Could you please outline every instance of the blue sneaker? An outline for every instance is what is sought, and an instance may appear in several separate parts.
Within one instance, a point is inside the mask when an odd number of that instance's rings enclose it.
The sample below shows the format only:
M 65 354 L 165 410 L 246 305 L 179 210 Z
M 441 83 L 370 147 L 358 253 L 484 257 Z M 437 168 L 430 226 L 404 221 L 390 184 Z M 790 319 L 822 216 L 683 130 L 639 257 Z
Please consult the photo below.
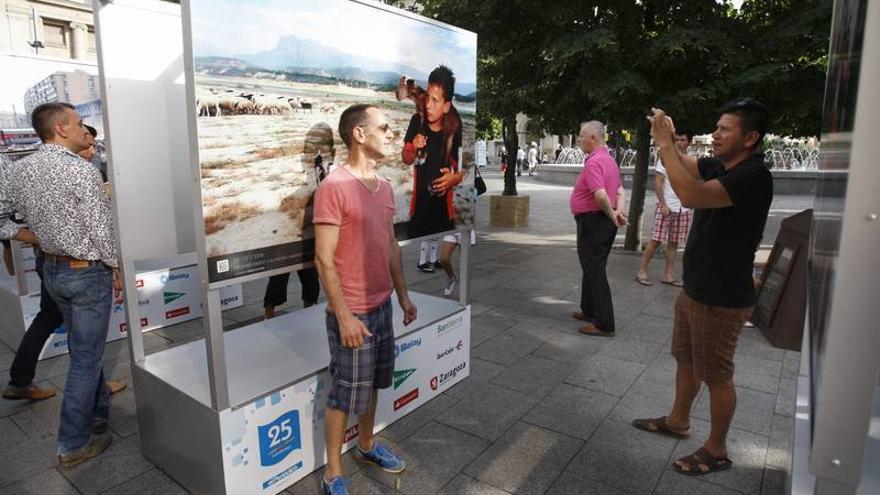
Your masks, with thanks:
M 373 449 L 367 452 L 362 451 L 358 445 L 353 456 L 356 461 L 371 463 L 376 465 L 385 471 L 394 474 L 399 473 L 405 470 L 406 466 L 405 462 L 393 453 L 385 446 L 379 442 L 375 442 Z
M 349 493 L 347 485 L 348 483 L 346 478 L 341 476 L 334 478 L 328 482 L 322 475 L 322 479 L 323 495 L 349 495 Z

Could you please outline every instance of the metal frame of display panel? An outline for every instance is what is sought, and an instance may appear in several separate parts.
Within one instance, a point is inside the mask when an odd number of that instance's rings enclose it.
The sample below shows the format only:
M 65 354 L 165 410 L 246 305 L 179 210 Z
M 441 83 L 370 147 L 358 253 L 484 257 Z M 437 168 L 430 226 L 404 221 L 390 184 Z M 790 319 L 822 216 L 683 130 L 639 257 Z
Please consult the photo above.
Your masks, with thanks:
M 242 350 L 263 352 L 243 344 L 257 331 L 265 340 L 267 332 L 281 325 L 297 327 L 308 316 L 313 319 L 320 306 L 283 315 L 268 322 L 260 322 L 230 332 L 238 343 L 227 351 L 220 310 L 219 288 L 208 285 L 200 192 L 200 174 L 193 150 L 196 136 L 192 68 L 184 65 L 185 57 L 190 56 L 187 4 L 160 0 L 94 1 L 110 166 L 109 173 L 114 187 L 113 204 L 126 300 L 137 298 L 133 267 L 136 260 L 189 250 L 198 252 L 204 308 L 205 342 L 197 341 L 146 356 L 140 327 L 129 323 L 139 321 L 137 305 L 127 309 L 133 382 L 144 455 L 186 486 L 204 493 L 224 493 L 223 418 L 262 398 L 316 376 L 314 371 L 276 387 L 279 376 L 267 378 L 264 388 L 253 387 L 242 393 L 242 374 L 252 380 L 261 376 L 260 366 L 242 367 Z M 444 331 L 431 328 L 459 315 L 469 315 L 470 231 L 462 231 L 459 301 L 412 293 L 421 302 L 419 326 L 394 334 L 401 339 L 417 331 L 437 335 Z M 153 372 L 151 366 L 163 361 L 172 377 L 200 381 L 204 390 L 201 400 L 175 382 Z M 167 361 L 184 347 L 202 358 L 171 363 Z M 253 279 L 291 271 L 307 265 L 301 264 L 263 273 Z M 236 397 L 230 398 L 229 364 L 235 368 Z M 165 208 L 157 213 L 144 204 L 143 197 Z M 409 17 L 413 15 L 378 5 L 358 2 Z M 146 38 L 162 40 L 158 45 L 137 42 Z M 466 369 L 450 385 L 468 375 Z M 469 356 L 469 339 L 464 352 Z
M 876 247 L 880 242 L 880 177 L 875 164 L 880 151 L 876 137 L 880 124 L 880 94 L 876 91 L 880 76 L 880 3 L 867 1 L 867 6 L 856 109 L 839 251 L 837 256 L 830 316 L 825 334 L 825 340 L 814 410 L 810 411 L 814 418 L 810 464 L 810 470 L 815 477 L 815 493 L 823 495 L 861 494 L 860 485 L 866 482 L 865 476 L 877 476 L 880 460 L 866 457 L 866 441 L 878 442 L 868 437 L 874 407 L 880 361 L 880 336 L 873 310 L 876 305 L 876 284 L 880 276 Z

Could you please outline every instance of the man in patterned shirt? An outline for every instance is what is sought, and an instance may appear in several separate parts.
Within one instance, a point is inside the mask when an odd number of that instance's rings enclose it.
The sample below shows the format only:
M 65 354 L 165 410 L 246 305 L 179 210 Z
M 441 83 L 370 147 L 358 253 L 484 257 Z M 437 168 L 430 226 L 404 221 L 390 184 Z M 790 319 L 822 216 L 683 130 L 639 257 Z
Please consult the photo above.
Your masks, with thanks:
M 11 238 L 39 244 L 45 256 L 42 277 L 49 294 L 61 311 L 67 329 L 70 362 L 61 410 L 58 444 L 59 465 L 71 467 L 98 455 L 110 445 L 111 437 L 106 428 L 109 412 L 109 391 L 105 383 L 102 367 L 102 357 L 114 292 L 118 300 L 121 287 L 118 276 L 116 247 L 109 198 L 105 193 L 99 171 L 76 154 L 89 146 L 89 135 L 80 117 L 71 105 L 63 103 L 49 103 L 38 106 L 32 113 L 32 125 L 44 143 L 33 155 L 11 164 L 0 187 L 0 238 Z M 24 217 L 29 228 L 24 228 L 10 219 L 13 211 Z

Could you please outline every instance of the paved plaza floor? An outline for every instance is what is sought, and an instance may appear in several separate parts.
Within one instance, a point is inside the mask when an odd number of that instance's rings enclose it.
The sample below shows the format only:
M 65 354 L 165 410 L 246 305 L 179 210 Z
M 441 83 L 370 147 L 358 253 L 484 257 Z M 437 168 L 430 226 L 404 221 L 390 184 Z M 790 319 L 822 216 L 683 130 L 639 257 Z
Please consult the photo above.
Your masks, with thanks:
M 575 250 L 574 223 L 568 210 L 569 188 L 521 179 L 518 192 L 531 196 L 530 226 L 516 230 L 488 227 L 488 195 L 481 196 L 478 211 L 478 241 L 472 261 L 472 376 L 383 431 L 380 436 L 407 460 L 408 469 L 399 476 L 387 475 L 344 458 L 354 494 L 627 494 L 681 495 L 782 494 L 790 459 L 795 383 L 800 354 L 772 348 L 756 329 L 744 329 L 736 359 L 736 379 L 739 404 L 728 440 L 733 469 L 699 478 L 681 476 L 671 468 L 672 461 L 698 448 L 708 429 L 708 398 L 704 388 L 696 402 L 692 421 L 693 439 L 680 441 L 639 431 L 630 426 L 632 418 L 665 414 L 672 402 L 675 364 L 669 353 L 674 300 L 679 290 L 659 283 L 647 288 L 633 281 L 641 258 L 615 251 L 609 259 L 608 273 L 613 293 L 618 332 L 612 340 L 579 336 L 577 322 L 569 318 L 579 298 L 580 272 Z M 39 363 L 39 384 L 58 388 L 59 396 L 40 403 L 0 400 L 0 494 L 173 494 L 186 492 L 141 455 L 132 386 L 113 397 L 110 427 L 115 441 L 105 454 L 79 467 L 65 470 L 56 467 L 55 440 L 68 358 L 63 356 Z M 146 352 L 168 348 L 201 337 L 201 322 L 197 320 L 145 334 Z M 264 280 L 244 285 L 245 306 L 223 313 L 227 326 L 239 326 L 260 317 Z M 417 244 L 404 249 L 409 290 L 440 295 L 444 282 L 440 275 L 416 272 Z M 127 342 L 119 341 L 107 345 L 104 368 L 110 377 L 131 383 Z M 292 486 L 285 494 L 319 494 L 320 470 Z M 787 216 L 786 211 L 809 206 L 804 199 L 779 198 L 774 203 L 777 217 Z M 0 370 L 5 382 L 14 351 L 0 344 Z M 280 310 L 298 308 L 300 287 L 294 276 L 289 288 L 290 302 Z M 491 193 L 502 189 L 498 174 L 485 175 Z M 763 243 L 772 244 L 779 223 L 770 223 Z M 662 259 L 656 259 L 650 273 L 655 282 L 659 278 Z

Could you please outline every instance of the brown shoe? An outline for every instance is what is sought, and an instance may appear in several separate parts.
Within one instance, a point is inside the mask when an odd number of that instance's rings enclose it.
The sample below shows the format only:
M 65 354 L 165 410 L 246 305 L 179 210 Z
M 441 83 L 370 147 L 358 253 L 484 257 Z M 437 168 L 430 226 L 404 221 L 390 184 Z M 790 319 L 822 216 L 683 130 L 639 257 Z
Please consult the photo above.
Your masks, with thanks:
M 67 454 L 59 454 L 58 457 L 59 466 L 63 468 L 70 468 L 82 463 L 101 454 L 112 443 L 112 435 L 108 434 L 101 435 L 93 435 L 88 444 L 77 451 Z
M 571 317 L 574 319 L 582 321 L 589 322 L 590 321 L 584 313 L 580 311 L 576 311 L 571 313 Z
M 44 400 L 55 396 L 56 392 L 55 388 L 50 388 L 42 389 L 32 382 L 28 387 L 18 387 L 10 385 L 3 391 L 2 396 L 4 399 L 15 400 L 28 399 L 34 401 Z
M 107 380 L 106 384 L 110 391 L 110 395 L 115 394 L 123 390 L 127 387 L 127 383 L 119 381 Z
M 589 323 L 578 330 L 581 334 L 592 336 L 609 337 L 613 337 L 615 332 L 608 332 L 600 330 L 598 327 L 591 323 Z

